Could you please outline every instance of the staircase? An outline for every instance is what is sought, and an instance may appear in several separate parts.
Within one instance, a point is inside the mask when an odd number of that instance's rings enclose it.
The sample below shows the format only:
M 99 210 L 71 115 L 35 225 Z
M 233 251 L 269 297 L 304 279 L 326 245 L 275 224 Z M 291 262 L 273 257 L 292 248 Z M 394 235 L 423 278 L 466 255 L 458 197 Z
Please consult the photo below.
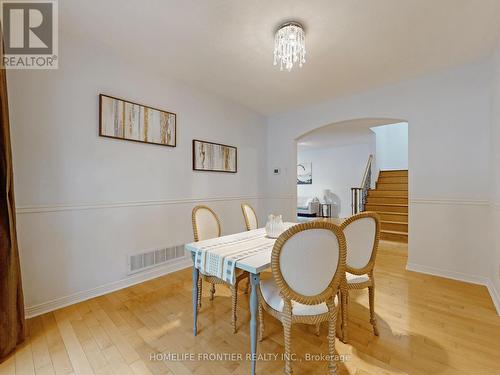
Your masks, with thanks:
M 365 208 L 366 211 L 375 211 L 380 215 L 381 221 L 381 239 L 391 241 L 408 243 L 408 170 L 392 170 L 390 171 L 380 171 L 375 190 L 369 190 Z

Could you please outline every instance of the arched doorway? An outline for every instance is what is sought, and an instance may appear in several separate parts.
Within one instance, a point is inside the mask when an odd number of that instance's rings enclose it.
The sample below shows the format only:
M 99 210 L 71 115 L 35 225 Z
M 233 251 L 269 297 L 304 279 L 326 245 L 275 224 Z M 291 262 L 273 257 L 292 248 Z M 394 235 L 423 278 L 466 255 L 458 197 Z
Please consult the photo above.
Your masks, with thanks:
M 297 219 L 302 222 L 315 215 L 345 217 L 360 211 L 375 211 L 379 213 L 382 223 L 382 238 L 393 241 L 408 242 L 408 123 L 399 119 L 377 118 L 361 118 L 328 124 L 309 131 L 296 138 L 297 152 Z

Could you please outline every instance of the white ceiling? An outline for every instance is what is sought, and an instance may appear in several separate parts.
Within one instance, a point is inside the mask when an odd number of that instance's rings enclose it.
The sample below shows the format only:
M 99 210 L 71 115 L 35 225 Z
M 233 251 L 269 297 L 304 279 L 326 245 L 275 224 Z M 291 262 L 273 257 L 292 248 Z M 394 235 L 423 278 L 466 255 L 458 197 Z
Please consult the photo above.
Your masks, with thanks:
M 60 32 L 102 44 L 114 53 L 127 59 L 137 61 L 141 68 L 171 76 L 191 86 L 217 93 L 267 115 L 327 99 L 352 93 L 450 67 L 477 61 L 490 55 L 500 30 L 500 0 L 251 0 L 64 0 L 59 2 L 60 12 Z M 285 20 L 298 20 L 306 26 L 307 61 L 303 69 L 281 72 L 272 65 L 273 33 L 277 26 Z

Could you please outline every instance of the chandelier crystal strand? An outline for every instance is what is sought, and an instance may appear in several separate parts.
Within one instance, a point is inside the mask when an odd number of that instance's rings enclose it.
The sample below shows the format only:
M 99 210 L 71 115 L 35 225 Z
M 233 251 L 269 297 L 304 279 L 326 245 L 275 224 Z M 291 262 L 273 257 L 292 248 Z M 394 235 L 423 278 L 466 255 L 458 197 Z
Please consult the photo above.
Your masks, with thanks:
M 305 62 L 305 57 L 306 53 L 305 46 L 305 33 L 302 26 L 297 23 L 288 23 L 281 26 L 275 35 L 274 60 L 274 65 L 280 64 L 280 70 L 286 69 L 290 72 L 293 67 L 293 64 L 298 62 L 300 68 Z

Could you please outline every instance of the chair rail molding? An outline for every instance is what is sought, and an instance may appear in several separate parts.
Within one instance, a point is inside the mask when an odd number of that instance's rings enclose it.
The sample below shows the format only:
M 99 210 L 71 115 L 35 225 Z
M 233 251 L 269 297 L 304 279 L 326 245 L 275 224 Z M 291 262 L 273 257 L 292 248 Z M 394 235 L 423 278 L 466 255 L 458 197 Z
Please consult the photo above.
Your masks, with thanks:
M 424 198 L 410 198 L 409 203 L 414 204 L 418 204 L 441 205 L 468 205 L 485 206 L 489 206 L 490 204 L 489 200 L 467 199 L 446 199 Z
M 243 196 L 214 197 L 200 198 L 181 198 L 175 199 L 153 200 L 132 201 L 112 202 L 86 203 L 61 204 L 45 205 L 17 206 L 16 211 L 17 215 L 24 214 L 65 211 L 92 210 L 115 208 L 150 206 L 158 206 L 182 204 L 191 204 L 207 202 L 239 201 L 242 200 L 259 200 L 274 199 L 278 200 L 289 199 L 293 199 L 293 195 L 271 196 L 241 195 Z

